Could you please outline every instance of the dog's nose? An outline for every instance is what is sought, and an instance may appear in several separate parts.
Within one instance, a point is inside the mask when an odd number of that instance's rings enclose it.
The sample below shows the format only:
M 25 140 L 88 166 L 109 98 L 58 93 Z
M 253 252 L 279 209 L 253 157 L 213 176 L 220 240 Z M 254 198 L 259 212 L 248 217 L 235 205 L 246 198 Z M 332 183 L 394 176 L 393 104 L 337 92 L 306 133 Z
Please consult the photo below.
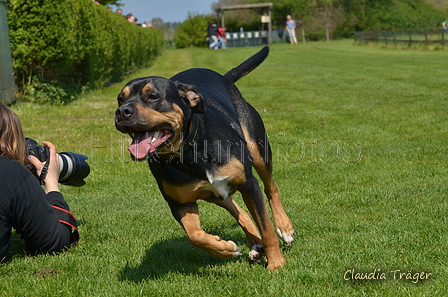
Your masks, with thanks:
M 125 119 L 129 119 L 135 112 L 135 108 L 131 105 L 123 105 L 116 110 L 116 115 L 118 118 Z

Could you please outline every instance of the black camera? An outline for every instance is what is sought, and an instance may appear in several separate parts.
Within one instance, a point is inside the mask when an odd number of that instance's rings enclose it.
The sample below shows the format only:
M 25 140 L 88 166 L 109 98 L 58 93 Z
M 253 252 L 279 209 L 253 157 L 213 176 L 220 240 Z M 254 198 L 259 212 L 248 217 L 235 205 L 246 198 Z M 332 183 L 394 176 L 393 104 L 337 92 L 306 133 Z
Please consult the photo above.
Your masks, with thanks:
M 64 185 L 68 185 L 78 187 L 83 186 L 85 183 L 84 178 L 88 176 L 90 172 L 90 168 L 85 160 L 88 159 L 85 155 L 77 153 L 69 152 L 63 152 L 57 154 L 59 161 L 60 173 L 58 182 Z M 43 163 L 48 160 L 50 155 L 49 148 L 43 145 L 39 145 L 35 140 L 29 138 L 25 138 L 26 142 L 28 154 L 34 156 Z

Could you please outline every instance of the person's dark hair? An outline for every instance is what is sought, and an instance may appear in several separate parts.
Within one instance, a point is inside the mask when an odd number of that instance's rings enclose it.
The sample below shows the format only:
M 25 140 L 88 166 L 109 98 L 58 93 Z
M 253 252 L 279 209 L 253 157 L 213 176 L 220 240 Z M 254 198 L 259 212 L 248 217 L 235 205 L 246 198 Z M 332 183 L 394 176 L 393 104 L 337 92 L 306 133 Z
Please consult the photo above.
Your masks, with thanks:
M 0 103 L 0 156 L 5 156 L 12 160 L 17 161 L 26 166 L 30 166 L 28 161 L 24 134 L 23 133 L 22 126 L 18 117 L 11 109 L 4 105 L 5 104 Z

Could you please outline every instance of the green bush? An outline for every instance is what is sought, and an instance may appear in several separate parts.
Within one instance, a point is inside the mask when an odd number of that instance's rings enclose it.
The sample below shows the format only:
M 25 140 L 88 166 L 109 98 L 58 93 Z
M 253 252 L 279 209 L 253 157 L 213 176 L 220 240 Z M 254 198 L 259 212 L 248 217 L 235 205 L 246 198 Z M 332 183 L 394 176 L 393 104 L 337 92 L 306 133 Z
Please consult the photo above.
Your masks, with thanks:
M 187 20 L 179 26 L 177 31 L 174 37 L 174 41 L 176 48 L 184 48 L 193 46 L 200 47 L 206 47 L 207 45 L 206 41 L 207 31 L 208 24 L 211 18 L 206 16 L 194 16 L 190 14 Z
M 22 99 L 30 101 L 58 103 L 64 103 L 73 100 L 75 94 L 83 89 L 103 87 L 106 83 L 120 80 L 126 73 L 140 67 L 148 66 L 152 59 L 159 53 L 163 46 L 163 32 L 152 28 L 142 28 L 128 22 L 120 15 L 110 12 L 108 8 L 95 4 L 90 0 L 67 1 L 51 0 L 10 0 L 8 4 L 8 16 L 14 73 L 20 90 Z

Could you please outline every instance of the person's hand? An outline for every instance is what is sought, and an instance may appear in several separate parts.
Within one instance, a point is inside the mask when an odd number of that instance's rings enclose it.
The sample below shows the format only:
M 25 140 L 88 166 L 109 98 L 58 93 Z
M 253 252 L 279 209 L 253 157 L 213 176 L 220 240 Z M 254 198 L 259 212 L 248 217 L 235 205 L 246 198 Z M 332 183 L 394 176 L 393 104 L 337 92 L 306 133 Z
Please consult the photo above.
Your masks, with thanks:
M 43 144 L 49 148 L 50 154 L 50 163 L 47 170 L 47 173 L 43 181 L 45 186 L 45 192 L 48 193 L 52 191 L 59 191 L 59 184 L 58 182 L 60 169 L 59 168 L 59 160 L 56 151 L 56 147 L 50 142 L 43 141 Z M 40 176 L 43 168 L 46 162 L 40 162 L 35 156 L 30 156 L 30 161 L 35 167 L 37 171 L 38 176 Z

